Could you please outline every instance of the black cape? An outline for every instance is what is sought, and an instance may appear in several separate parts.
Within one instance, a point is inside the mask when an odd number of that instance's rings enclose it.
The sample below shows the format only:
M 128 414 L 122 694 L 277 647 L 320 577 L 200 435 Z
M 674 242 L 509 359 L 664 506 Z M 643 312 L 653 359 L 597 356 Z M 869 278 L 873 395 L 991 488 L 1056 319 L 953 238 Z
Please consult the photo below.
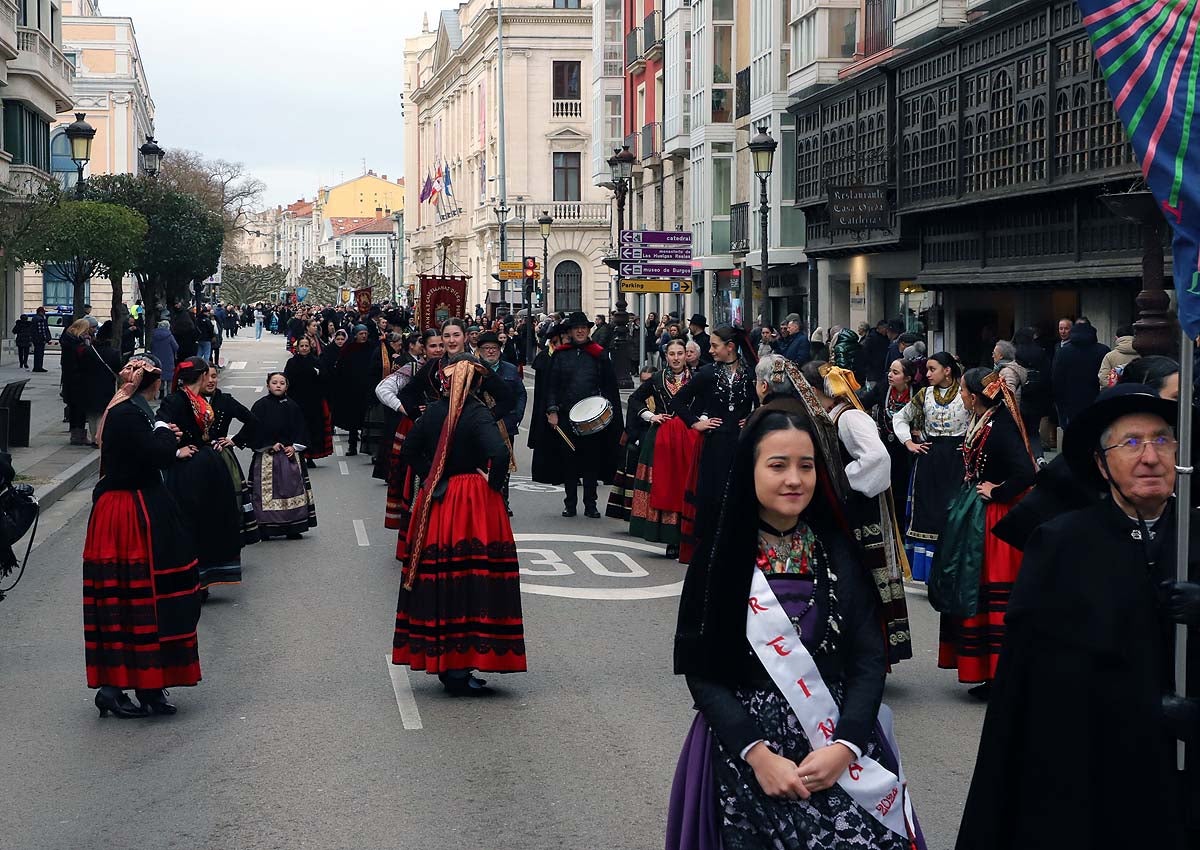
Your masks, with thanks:
M 531 475 L 535 482 L 559 487 L 565 483 L 565 472 L 566 454 L 569 450 L 561 436 L 546 421 L 547 387 L 549 381 L 551 355 L 543 349 L 534 359 L 532 367 L 535 371 L 532 409 L 528 434 L 528 445 L 533 451 Z
M 1155 541 L 1147 547 L 1133 537 L 1137 525 L 1107 500 L 1090 507 L 1065 514 L 1037 528 L 1029 539 L 1023 564 L 1007 609 L 1005 642 L 990 698 L 977 762 L 956 845 L 959 850 L 1106 850 L 1119 847 L 1183 848 L 1178 778 L 1174 769 L 1174 743 L 1159 720 L 1161 696 L 1172 689 L 1172 629 L 1158 610 L 1156 585 L 1174 572 L 1174 518 L 1170 509 L 1155 528 Z

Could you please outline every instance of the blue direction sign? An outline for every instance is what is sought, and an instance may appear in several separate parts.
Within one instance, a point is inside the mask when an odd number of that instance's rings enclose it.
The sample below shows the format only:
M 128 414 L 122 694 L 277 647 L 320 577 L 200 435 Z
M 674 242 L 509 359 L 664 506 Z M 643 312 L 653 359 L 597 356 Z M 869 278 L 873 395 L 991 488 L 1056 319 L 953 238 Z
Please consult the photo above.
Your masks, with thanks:
M 622 230 L 620 234 L 620 246 L 634 245 L 686 246 L 690 249 L 692 242 L 692 235 L 690 231 L 660 231 L 638 230 Z

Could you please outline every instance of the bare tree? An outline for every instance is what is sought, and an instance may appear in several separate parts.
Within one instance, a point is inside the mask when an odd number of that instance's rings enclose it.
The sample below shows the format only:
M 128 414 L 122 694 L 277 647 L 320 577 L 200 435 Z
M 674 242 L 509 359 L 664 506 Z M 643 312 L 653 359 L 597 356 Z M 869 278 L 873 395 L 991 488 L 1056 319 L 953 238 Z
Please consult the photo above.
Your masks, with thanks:
M 205 207 L 221 216 L 225 227 L 226 244 L 233 244 L 236 233 L 245 233 L 250 216 L 260 208 L 262 195 L 266 187 L 262 181 L 247 173 L 243 164 L 218 159 L 210 160 L 193 151 L 174 149 L 164 155 L 159 179 L 170 187 L 196 197 Z

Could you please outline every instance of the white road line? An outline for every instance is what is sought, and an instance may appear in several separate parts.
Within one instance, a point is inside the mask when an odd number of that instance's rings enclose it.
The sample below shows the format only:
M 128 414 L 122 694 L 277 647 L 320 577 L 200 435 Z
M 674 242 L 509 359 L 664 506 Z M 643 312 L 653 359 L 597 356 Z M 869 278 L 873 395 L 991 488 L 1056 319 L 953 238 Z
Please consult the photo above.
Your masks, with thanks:
M 344 450 L 340 443 L 335 442 L 334 445 L 335 455 L 340 457 L 344 455 Z
M 260 360 L 261 365 L 278 365 L 280 361 L 274 360 Z
M 366 547 L 370 545 L 367 535 L 364 522 L 359 519 L 354 519 L 353 524 L 358 544 L 361 547 Z
M 410 684 L 406 667 L 392 664 L 390 656 L 385 656 L 403 726 L 407 730 L 421 730 L 423 727 L 415 697 Z
M 228 364 L 227 368 L 231 370 L 242 370 L 246 369 L 247 363 L 246 361 L 233 361 Z
M 254 385 L 224 385 L 223 389 L 255 390 L 260 390 L 262 386 Z
M 338 466 L 339 466 L 340 474 L 345 475 L 350 475 L 349 470 L 347 462 L 343 461 L 339 461 Z

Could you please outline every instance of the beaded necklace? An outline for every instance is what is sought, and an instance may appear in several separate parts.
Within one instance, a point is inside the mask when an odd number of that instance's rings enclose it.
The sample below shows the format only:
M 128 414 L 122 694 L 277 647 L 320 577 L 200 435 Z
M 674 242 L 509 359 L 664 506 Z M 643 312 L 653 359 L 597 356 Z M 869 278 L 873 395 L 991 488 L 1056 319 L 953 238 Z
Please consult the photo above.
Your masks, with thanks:
M 719 401 L 726 405 L 729 412 L 736 411 L 735 388 L 742 376 L 739 360 L 728 364 L 717 364 L 716 373 L 716 394 Z
M 781 532 L 764 523 L 760 523 L 756 567 L 768 575 L 790 575 L 811 576 L 812 586 L 810 597 L 804 608 L 789 618 L 800 636 L 802 619 L 815 604 L 819 593 L 824 592 L 824 605 L 827 613 L 824 632 L 814 654 L 827 654 L 835 650 L 840 631 L 841 619 L 836 596 L 837 575 L 831 568 L 824 546 L 807 524 L 801 520 L 791 532 Z M 769 544 L 764 533 L 780 538 L 777 544 Z M 820 581 L 822 570 L 829 579 L 825 584 Z

